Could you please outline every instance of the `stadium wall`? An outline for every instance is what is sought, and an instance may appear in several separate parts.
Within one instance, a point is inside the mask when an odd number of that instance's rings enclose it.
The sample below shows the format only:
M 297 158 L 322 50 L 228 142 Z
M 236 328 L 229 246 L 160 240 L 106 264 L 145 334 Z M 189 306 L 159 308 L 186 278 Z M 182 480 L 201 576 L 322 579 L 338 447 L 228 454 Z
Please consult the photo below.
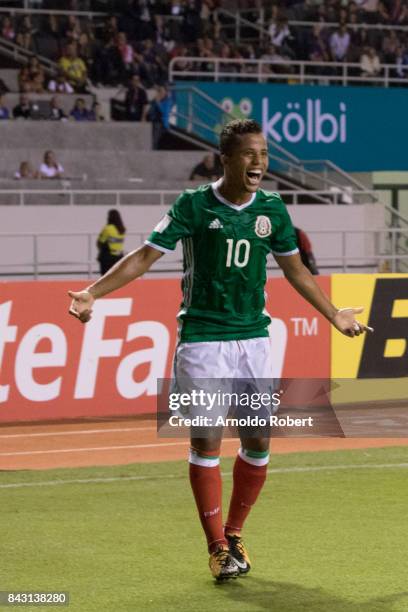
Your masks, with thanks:
M 39 261 L 47 262 L 49 271 L 57 271 L 56 264 L 66 262 L 69 266 L 57 268 L 67 272 L 82 269 L 73 267 L 75 263 L 85 263 L 88 259 L 88 234 L 92 234 L 91 241 L 91 260 L 96 263 L 96 238 L 106 220 L 109 206 L 31 206 L 0 206 L 1 230 L 2 238 L 0 242 L 0 272 L 32 273 L 33 251 L 33 240 L 28 236 L 15 237 L 17 233 L 50 234 L 39 239 L 38 256 Z M 342 231 L 347 231 L 347 255 L 351 257 L 360 257 L 368 261 L 376 253 L 375 237 L 373 233 L 362 233 L 366 231 L 385 227 L 383 206 L 370 204 L 366 205 L 331 206 L 307 205 L 288 207 L 294 223 L 308 232 L 313 243 L 314 251 L 317 258 L 332 257 L 331 266 L 341 265 L 342 245 Z M 125 250 L 129 251 L 137 247 L 167 211 L 168 207 L 157 205 L 125 205 L 120 208 L 128 233 L 125 243 Z M 163 258 L 163 262 L 173 260 L 174 256 L 170 255 Z M 180 261 L 181 253 L 179 249 L 174 257 Z
M 52 420 L 114 416 L 126 416 L 154 412 L 157 391 L 156 380 L 170 375 L 172 354 L 176 341 L 176 316 L 180 301 L 179 281 L 175 279 L 142 279 L 106 298 L 96 302 L 92 321 L 84 326 L 67 314 L 69 302 L 66 290 L 83 288 L 83 282 L 51 282 L 1 283 L 0 291 L 0 422 Z M 358 320 L 375 328 L 375 333 L 351 339 L 340 336 L 284 279 L 269 279 L 267 309 L 271 316 L 270 336 L 273 348 L 273 377 L 322 378 L 337 377 L 360 378 L 385 377 L 403 380 L 408 376 L 408 275 L 334 275 L 330 277 L 318 277 L 317 282 L 339 307 L 350 305 L 365 305 L 365 310 Z

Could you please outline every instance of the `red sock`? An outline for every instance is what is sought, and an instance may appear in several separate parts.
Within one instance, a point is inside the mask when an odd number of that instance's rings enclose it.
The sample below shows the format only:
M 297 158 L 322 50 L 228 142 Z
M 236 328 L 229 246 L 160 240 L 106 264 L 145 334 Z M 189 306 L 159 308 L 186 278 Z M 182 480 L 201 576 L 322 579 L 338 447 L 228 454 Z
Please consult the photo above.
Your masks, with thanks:
M 221 544 L 227 545 L 224 533 L 222 518 L 222 483 L 218 456 L 206 456 L 198 454 L 195 450 L 191 449 L 189 461 L 190 465 L 189 470 L 191 487 L 193 491 L 201 523 L 207 539 L 208 548 L 211 553 L 214 550 Z
M 269 458 L 269 453 L 250 453 L 249 457 L 244 449 L 240 449 L 234 465 L 233 474 L 233 488 L 227 521 L 225 527 L 225 533 L 239 533 L 242 528 L 251 508 L 256 501 L 266 479 L 267 465 Z M 250 455 L 258 455 L 256 458 Z

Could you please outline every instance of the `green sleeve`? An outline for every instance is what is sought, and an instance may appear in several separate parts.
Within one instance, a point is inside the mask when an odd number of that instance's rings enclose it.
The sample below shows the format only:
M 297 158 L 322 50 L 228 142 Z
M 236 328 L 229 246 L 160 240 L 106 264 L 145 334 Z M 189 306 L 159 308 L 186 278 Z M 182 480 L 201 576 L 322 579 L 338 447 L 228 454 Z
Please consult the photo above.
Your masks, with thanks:
M 174 251 L 177 243 L 180 239 L 188 237 L 193 234 L 193 206 L 190 194 L 183 192 L 177 199 L 169 211 L 160 221 L 146 240 L 145 243 L 165 253 Z
M 291 255 L 298 252 L 298 248 L 295 231 L 292 222 L 285 205 L 281 199 L 280 202 L 280 213 L 275 222 L 272 233 L 271 240 L 271 249 L 274 254 L 279 255 Z

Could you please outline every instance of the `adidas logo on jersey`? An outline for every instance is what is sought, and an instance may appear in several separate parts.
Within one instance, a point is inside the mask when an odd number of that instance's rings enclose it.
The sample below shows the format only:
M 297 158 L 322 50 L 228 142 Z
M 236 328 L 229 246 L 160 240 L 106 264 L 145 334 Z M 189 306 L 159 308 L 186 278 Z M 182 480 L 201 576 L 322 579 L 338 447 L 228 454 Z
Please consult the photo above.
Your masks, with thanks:
M 223 228 L 223 225 L 218 218 L 216 218 L 210 223 L 208 227 L 211 229 L 219 229 Z

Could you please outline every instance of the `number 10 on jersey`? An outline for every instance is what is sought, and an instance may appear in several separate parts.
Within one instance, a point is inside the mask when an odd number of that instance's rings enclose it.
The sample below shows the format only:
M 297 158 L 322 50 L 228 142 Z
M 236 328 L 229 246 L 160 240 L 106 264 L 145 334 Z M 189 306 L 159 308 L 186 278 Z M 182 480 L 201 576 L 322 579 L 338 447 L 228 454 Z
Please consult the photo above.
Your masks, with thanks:
M 241 268 L 245 267 L 248 263 L 250 251 L 250 242 L 245 239 L 241 239 L 237 241 L 234 246 L 234 239 L 226 239 L 227 245 L 227 251 L 226 266 L 227 268 L 231 267 L 233 262 L 236 267 Z

